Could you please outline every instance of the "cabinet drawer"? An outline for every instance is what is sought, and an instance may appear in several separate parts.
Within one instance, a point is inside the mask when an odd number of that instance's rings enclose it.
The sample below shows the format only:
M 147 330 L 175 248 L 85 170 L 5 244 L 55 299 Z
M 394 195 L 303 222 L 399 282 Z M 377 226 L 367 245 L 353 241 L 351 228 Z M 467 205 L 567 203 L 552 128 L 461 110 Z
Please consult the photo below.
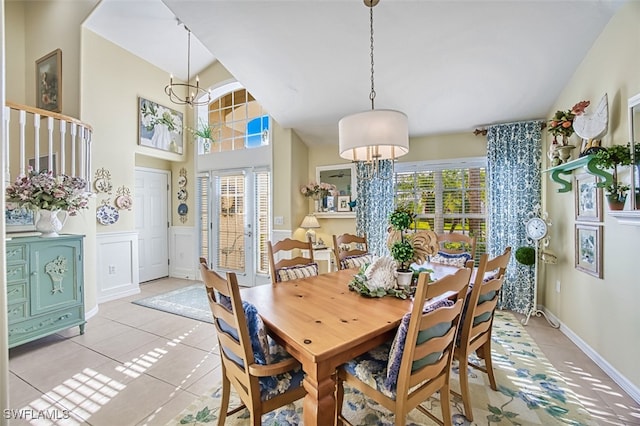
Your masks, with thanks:
M 25 262 L 20 264 L 8 264 L 6 268 L 7 272 L 6 273 L 6 279 L 8 283 L 9 283 L 27 279 L 27 266 Z
M 14 302 L 21 301 L 26 301 L 28 297 L 28 289 L 26 281 L 24 282 L 12 284 L 8 284 L 7 289 L 7 303 L 10 304 Z
M 22 302 L 8 304 L 7 316 L 9 325 L 27 318 L 27 300 Z
M 10 318 L 8 330 L 9 348 L 56 332 L 77 325 L 85 324 L 83 306 L 76 306 L 53 313 L 36 317 L 32 317 L 24 321 L 16 322 L 12 323 Z
M 6 261 L 7 263 L 19 261 L 25 261 L 27 258 L 27 245 L 18 244 L 16 245 L 7 245 L 6 250 Z

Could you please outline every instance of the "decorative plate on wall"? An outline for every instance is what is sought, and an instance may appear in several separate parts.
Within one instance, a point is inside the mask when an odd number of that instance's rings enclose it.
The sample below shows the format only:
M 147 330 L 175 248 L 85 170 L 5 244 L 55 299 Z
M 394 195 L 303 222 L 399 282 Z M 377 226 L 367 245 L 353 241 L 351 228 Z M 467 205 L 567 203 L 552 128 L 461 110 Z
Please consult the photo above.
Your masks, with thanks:
M 132 197 L 128 195 L 119 195 L 115 200 L 116 207 L 121 210 L 128 209 L 126 210 L 131 210 L 133 202 Z
M 179 176 L 177 182 L 179 187 L 185 187 L 187 183 L 187 179 L 186 176 Z
M 97 219 L 99 223 L 106 226 L 114 224 L 119 220 L 119 214 L 118 210 L 114 207 L 109 205 L 104 204 L 97 209 L 96 214 Z
M 177 194 L 177 197 L 179 201 L 186 201 L 188 197 L 188 193 L 185 188 L 181 189 L 180 189 Z
M 103 178 L 99 178 L 95 180 L 94 186 L 97 192 L 102 193 L 109 193 L 112 189 L 112 185 L 110 181 L 106 179 Z
M 185 216 L 188 212 L 188 207 L 185 203 L 181 203 L 178 207 L 178 214 L 181 216 Z

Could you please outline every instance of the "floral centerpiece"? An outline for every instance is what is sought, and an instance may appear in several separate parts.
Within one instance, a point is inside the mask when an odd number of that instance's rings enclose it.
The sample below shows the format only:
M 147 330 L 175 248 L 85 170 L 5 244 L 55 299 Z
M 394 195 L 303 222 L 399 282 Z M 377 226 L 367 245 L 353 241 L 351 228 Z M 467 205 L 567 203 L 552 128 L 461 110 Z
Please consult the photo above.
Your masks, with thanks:
M 321 199 L 330 195 L 336 195 L 337 190 L 335 185 L 330 184 L 321 182 L 319 183 L 314 182 L 310 182 L 300 188 L 301 193 L 308 198 Z
M 568 138 L 574 133 L 573 122 L 575 116 L 583 114 L 585 110 L 589 105 L 591 101 L 581 101 L 576 104 L 569 110 L 561 110 L 557 111 L 549 122 L 548 130 L 554 137 L 553 143 L 557 145 L 557 137 L 562 135 L 562 145 L 568 145 Z
M 49 171 L 33 171 L 32 167 L 29 167 L 27 174 L 18 176 L 15 182 L 6 188 L 6 201 L 13 203 L 31 210 L 62 210 L 74 217 L 80 210 L 88 208 L 88 201 L 90 193 L 86 191 L 87 181 L 81 178 L 64 175 L 55 176 Z

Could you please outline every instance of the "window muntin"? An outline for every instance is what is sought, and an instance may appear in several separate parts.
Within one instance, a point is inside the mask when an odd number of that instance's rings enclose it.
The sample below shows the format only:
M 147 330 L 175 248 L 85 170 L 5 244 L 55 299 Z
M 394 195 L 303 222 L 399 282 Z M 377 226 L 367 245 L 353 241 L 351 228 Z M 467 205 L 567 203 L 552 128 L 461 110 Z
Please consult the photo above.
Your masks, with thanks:
M 214 100 L 209 104 L 208 113 L 208 119 L 209 125 L 212 129 L 212 136 L 214 141 L 209 152 L 221 152 L 255 148 L 270 144 L 270 118 L 264 109 L 246 89 L 240 88 L 224 95 Z M 202 148 L 199 152 L 204 152 Z
M 471 235 L 476 237 L 476 256 L 486 252 L 486 168 L 484 164 L 465 165 L 465 167 L 457 167 L 453 164 L 442 165 L 425 163 L 416 165 L 409 170 L 403 171 L 400 166 L 395 174 L 395 188 L 396 204 L 410 204 L 417 215 L 415 229 L 426 229 L 433 230 L 438 233 L 453 232 Z

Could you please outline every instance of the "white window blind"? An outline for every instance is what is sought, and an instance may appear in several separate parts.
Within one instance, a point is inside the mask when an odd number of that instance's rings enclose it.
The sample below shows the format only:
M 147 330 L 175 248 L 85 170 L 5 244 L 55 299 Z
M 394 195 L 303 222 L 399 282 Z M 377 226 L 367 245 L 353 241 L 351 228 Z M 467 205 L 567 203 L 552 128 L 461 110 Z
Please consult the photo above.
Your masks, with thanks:
M 208 205 L 209 201 L 208 194 L 208 184 L 209 180 L 208 175 L 204 174 L 205 175 L 198 175 L 196 184 L 198 197 L 197 202 L 200 215 L 199 228 L 199 243 L 200 251 L 199 256 L 209 260 L 209 224 Z
M 453 232 L 476 236 L 476 258 L 486 250 L 486 159 L 474 159 L 473 161 L 440 163 L 414 163 L 396 166 L 395 177 L 396 204 L 411 205 L 417 216 L 415 228 L 432 230 L 438 233 Z
M 256 234 L 255 243 L 258 247 L 255 251 L 257 257 L 256 262 L 256 273 L 265 274 L 269 274 L 269 265 L 267 243 L 270 234 L 269 225 L 269 219 L 271 214 L 270 209 L 270 173 L 267 171 L 259 171 L 255 173 L 255 202 L 256 206 L 255 210 L 256 214 L 255 227 Z

